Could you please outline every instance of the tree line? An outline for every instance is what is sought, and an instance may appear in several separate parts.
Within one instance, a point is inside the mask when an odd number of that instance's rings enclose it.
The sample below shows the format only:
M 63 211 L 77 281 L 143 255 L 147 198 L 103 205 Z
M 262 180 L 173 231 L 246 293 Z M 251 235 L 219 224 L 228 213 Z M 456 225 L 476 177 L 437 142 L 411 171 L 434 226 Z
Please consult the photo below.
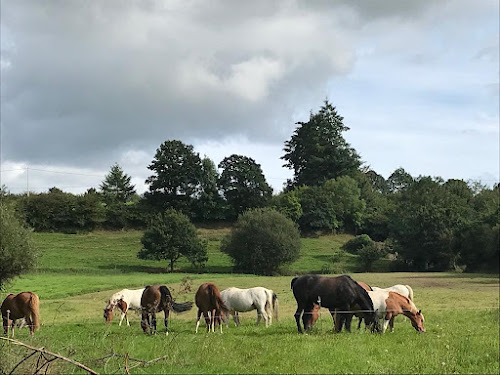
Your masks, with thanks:
M 349 130 L 332 104 L 326 101 L 317 113 L 311 113 L 308 122 L 299 122 L 290 139 L 284 143 L 284 166 L 293 170 L 293 176 L 279 193 L 274 195 L 258 163 L 250 157 L 233 154 L 223 159 L 217 166 L 207 157 L 201 158 L 192 146 L 177 140 L 167 140 L 159 146 L 148 168 L 152 174 L 146 179 L 149 189 L 142 197 L 136 193 L 130 178 L 118 164 L 113 165 L 98 189 L 92 188 L 80 195 L 66 193 L 55 187 L 46 193 L 13 195 L 2 187 L 2 202 L 10 202 L 20 218 L 37 231 L 57 231 L 70 232 L 89 231 L 99 228 L 107 229 L 148 228 L 154 215 L 163 215 L 171 210 L 181 213 L 195 223 L 221 221 L 234 222 L 248 210 L 265 208 L 277 211 L 297 226 L 303 235 L 330 232 L 363 234 L 379 245 L 364 248 L 360 253 L 374 258 L 385 252 L 393 253 L 395 270 L 445 270 L 462 266 L 469 271 L 498 270 L 499 256 L 499 183 L 492 188 L 456 179 L 444 180 L 440 177 L 412 176 L 402 168 L 398 168 L 387 179 L 363 164 L 359 155 L 344 138 L 343 133 Z M 204 261 L 203 255 L 196 262 Z

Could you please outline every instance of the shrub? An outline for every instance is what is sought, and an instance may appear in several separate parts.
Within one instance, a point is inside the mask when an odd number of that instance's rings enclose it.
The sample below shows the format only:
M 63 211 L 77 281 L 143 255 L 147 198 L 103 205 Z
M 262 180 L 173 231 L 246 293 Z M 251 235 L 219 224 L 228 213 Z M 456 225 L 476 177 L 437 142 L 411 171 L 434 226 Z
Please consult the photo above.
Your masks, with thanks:
M 141 240 L 144 247 L 138 254 L 139 259 L 169 260 L 170 270 L 172 272 L 174 268 L 174 264 L 181 256 L 185 256 L 194 266 L 202 267 L 207 260 L 207 246 L 206 242 L 200 240 L 197 235 L 196 229 L 187 216 L 173 209 L 168 209 L 163 213 L 157 214 L 152 218 L 150 223 Z
M 252 209 L 240 216 L 229 234 L 224 238 L 221 249 L 225 253 L 232 257 L 237 271 L 244 271 L 256 274 L 274 274 L 280 266 L 298 259 L 301 244 L 299 231 L 296 225 L 282 214 L 274 210 L 268 209 Z
M 358 251 L 359 257 L 360 262 L 362 267 L 362 271 L 371 271 L 371 268 L 374 262 L 382 257 L 386 254 L 386 251 L 383 243 L 373 242 L 373 241 L 369 244 L 364 246 Z
M 30 237 L 30 233 L 28 229 L 24 227 L 14 214 L 13 210 L 2 204 L 0 207 L 0 289 L 11 279 L 31 269 L 34 265 L 37 254 L 37 250 L 31 241 Z
M 366 234 L 361 234 L 350 240 L 345 243 L 342 247 L 343 250 L 353 254 L 358 254 L 359 250 L 360 250 L 365 246 L 367 246 L 372 244 L 375 242 Z

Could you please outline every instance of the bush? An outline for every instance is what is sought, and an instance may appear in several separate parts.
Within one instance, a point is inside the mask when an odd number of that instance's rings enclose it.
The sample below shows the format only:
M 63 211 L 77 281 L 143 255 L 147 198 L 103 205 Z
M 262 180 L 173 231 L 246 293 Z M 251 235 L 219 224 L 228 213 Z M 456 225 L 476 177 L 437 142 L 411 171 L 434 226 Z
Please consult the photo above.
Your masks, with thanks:
M 30 238 L 30 231 L 22 225 L 11 208 L 7 208 L 3 203 L 0 207 L 0 289 L 11 279 L 31 269 L 34 265 L 37 255 L 37 251 Z
M 221 249 L 225 253 L 232 257 L 236 270 L 258 274 L 265 274 L 269 275 L 277 272 L 279 267 L 298 259 L 301 244 L 299 231 L 296 225 L 282 214 L 274 210 L 268 209 L 252 209 L 240 216 L 229 234 L 224 238 Z
M 143 236 L 141 241 L 144 247 L 138 254 L 139 259 L 169 260 L 170 270 L 172 272 L 174 268 L 174 264 L 181 256 L 185 256 L 195 267 L 202 267 L 207 260 L 207 244 L 199 239 L 197 235 L 196 229 L 187 216 L 173 209 L 169 209 L 162 213 L 154 216 Z
M 372 266 L 375 261 L 383 257 L 386 253 L 386 251 L 383 243 L 378 243 L 372 241 L 372 243 L 364 246 L 358 251 L 359 257 L 360 262 L 362 267 L 362 271 L 366 272 L 371 271 Z
M 372 245 L 375 242 L 366 234 L 361 234 L 350 240 L 345 243 L 342 247 L 343 250 L 348 252 L 352 254 L 358 254 L 361 249 L 366 246 Z

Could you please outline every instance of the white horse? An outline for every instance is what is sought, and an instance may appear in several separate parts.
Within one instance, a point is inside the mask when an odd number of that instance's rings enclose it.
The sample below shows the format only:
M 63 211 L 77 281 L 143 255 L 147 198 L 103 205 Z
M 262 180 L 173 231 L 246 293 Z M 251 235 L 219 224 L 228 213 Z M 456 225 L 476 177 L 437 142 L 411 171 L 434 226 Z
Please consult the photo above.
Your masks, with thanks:
M 107 323 L 111 322 L 113 318 L 113 310 L 118 307 L 121 312 L 121 316 L 119 326 L 121 326 L 124 318 L 126 318 L 127 326 L 131 326 L 130 325 L 127 315 L 128 310 L 141 311 L 141 299 L 143 292 L 145 288 L 133 290 L 124 289 L 114 294 L 110 297 L 105 309 L 104 310 L 104 317 Z
M 396 285 L 386 288 L 372 287 L 372 291 L 382 290 L 390 292 L 395 292 L 400 294 L 408 298 L 412 301 L 414 301 L 412 288 L 408 285 L 396 284 Z
M 278 320 L 278 300 L 276 295 L 272 290 L 261 287 L 256 287 L 248 289 L 241 289 L 233 287 L 221 291 L 221 296 L 223 301 L 233 318 L 236 326 L 240 326 L 240 322 L 238 312 L 245 312 L 257 309 L 257 320 L 256 325 L 258 325 L 263 316 L 267 328 L 272 322 L 272 316 L 274 311 L 274 316 L 277 322 Z

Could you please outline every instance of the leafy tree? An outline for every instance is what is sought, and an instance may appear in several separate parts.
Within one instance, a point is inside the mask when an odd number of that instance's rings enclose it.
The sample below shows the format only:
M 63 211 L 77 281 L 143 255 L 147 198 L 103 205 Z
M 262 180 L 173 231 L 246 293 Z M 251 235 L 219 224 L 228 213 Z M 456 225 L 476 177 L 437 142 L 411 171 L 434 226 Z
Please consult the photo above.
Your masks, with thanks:
M 266 206 L 272 195 L 272 189 L 266 181 L 260 165 L 251 158 L 244 156 L 234 154 L 229 157 L 224 158 L 221 162 L 218 167 L 223 170 L 219 180 L 219 186 L 225 198 L 232 210 L 231 216 L 234 218 L 248 209 L 253 208 L 257 208 Z
M 414 181 L 413 177 L 402 168 L 398 168 L 390 175 L 387 181 L 388 186 L 390 191 L 394 193 L 401 191 L 407 188 L 412 185 Z
M 35 263 L 38 253 L 38 251 L 31 240 L 30 236 L 30 232 L 19 220 L 16 216 L 13 209 L 1 203 L 0 208 L 0 290 L 5 286 L 8 281 L 15 277 L 32 269 Z
M 383 257 L 386 253 L 383 243 L 379 243 L 372 241 L 372 242 L 362 247 L 358 252 L 361 265 L 364 272 L 368 272 L 371 271 L 373 263 L 377 260 Z
M 411 268 L 418 270 L 445 270 L 456 265 L 460 248 L 457 242 L 457 235 L 471 224 L 472 211 L 466 200 L 451 192 L 439 182 L 429 177 L 420 177 L 412 184 L 402 191 L 391 219 L 391 227 L 397 251 Z
M 303 212 L 296 190 L 288 192 L 283 192 L 273 197 L 272 207 L 276 210 L 295 222 L 298 222 L 299 218 L 302 216 Z
M 111 167 L 111 168 L 109 173 L 105 177 L 104 181 L 101 183 L 100 188 L 103 193 L 104 201 L 108 203 L 117 202 L 125 203 L 131 200 L 132 197 L 136 194 L 135 190 L 135 186 L 131 184 L 131 177 L 124 173 L 121 167 L 116 163 Z
M 294 170 L 294 179 L 288 182 L 289 187 L 305 185 L 309 186 L 320 185 L 328 180 L 347 175 L 353 175 L 361 165 L 360 157 L 354 149 L 347 143 L 342 133 L 350 129 L 343 124 L 343 119 L 326 99 L 324 105 L 317 114 L 311 114 L 308 122 L 297 122 L 298 126 L 290 140 L 285 142 L 285 155 L 280 158 L 286 161 L 284 166 Z
M 207 244 L 201 241 L 197 236 L 196 229 L 187 216 L 173 209 L 168 209 L 163 213 L 155 214 L 150 223 L 141 240 L 143 248 L 138 254 L 139 259 L 168 260 L 169 262 L 170 271 L 173 272 L 175 262 L 182 256 L 186 257 L 194 266 L 200 267 L 204 265 L 207 260 Z
M 205 157 L 201 163 L 202 172 L 201 174 L 199 192 L 195 203 L 195 217 L 199 220 L 205 221 L 214 220 L 220 220 L 225 218 L 225 210 L 223 204 L 222 198 L 219 193 L 218 186 L 219 174 L 213 161 L 209 158 Z
M 247 211 L 239 217 L 231 231 L 223 240 L 221 250 L 233 259 L 236 270 L 250 272 L 256 274 L 271 274 L 277 271 L 280 266 L 298 260 L 301 243 L 299 231 L 293 222 L 275 210 L 267 209 L 255 209 Z
M 301 230 L 306 232 L 313 231 L 331 231 L 339 229 L 339 223 L 336 216 L 336 212 L 335 203 L 332 195 L 320 186 L 304 186 L 297 189 L 297 195 L 303 212 L 298 221 Z

